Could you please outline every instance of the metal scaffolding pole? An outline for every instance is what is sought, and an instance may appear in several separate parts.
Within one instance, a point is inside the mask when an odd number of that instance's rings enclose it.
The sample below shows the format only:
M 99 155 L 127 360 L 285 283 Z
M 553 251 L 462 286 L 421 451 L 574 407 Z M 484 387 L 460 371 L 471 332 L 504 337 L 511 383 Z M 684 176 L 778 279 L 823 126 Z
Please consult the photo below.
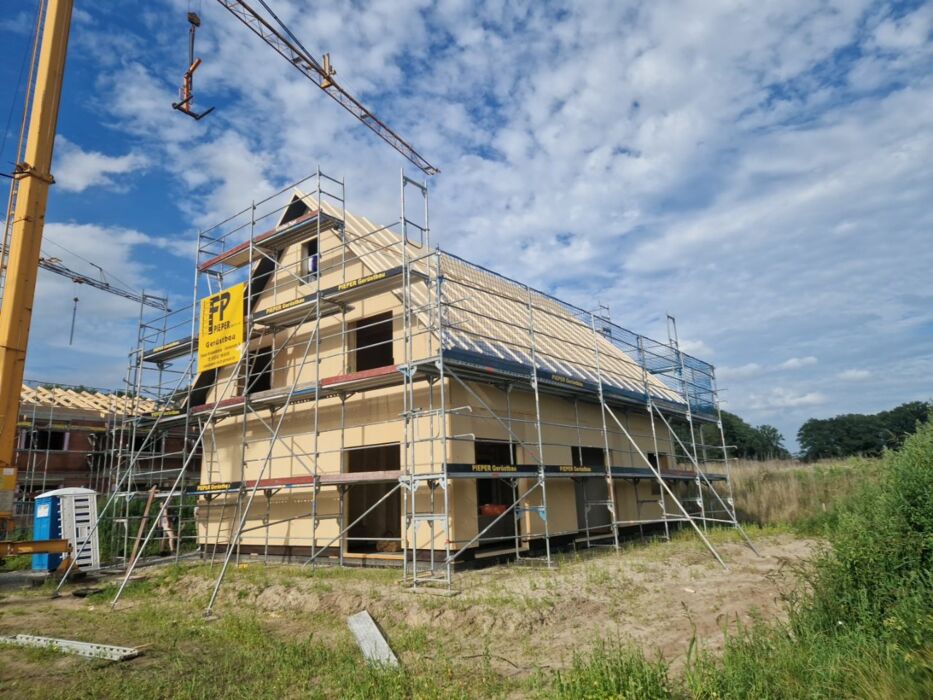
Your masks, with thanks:
M 701 540 L 717 561 L 724 569 L 728 568 L 715 548 L 698 525 L 695 520 L 687 511 L 664 480 L 658 470 L 648 458 L 628 431 L 609 406 L 604 403 L 604 407 L 608 414 L 615 422 L 628 439 L 643 462 L 651 471 L 654 477 L 662 488 L 681 512 L 684 517 L 691 525 L 697 533 Z
M 612 471 L 612 458 L 607 429 L 606 414 L 606 407 L 600 358 L 599 343 L 599 336 L 596 329 L 595 315 L 590 313 L 590 325 L 593 335 L 593 343 L 598 395 L 600 405 L 601 425 L 604 444 L 605 474 L 607 489 L 607 498 L 606 505 L 609 510 L 614 549 L 618 551 L 620 546 L 617 511 L 617 496 Z

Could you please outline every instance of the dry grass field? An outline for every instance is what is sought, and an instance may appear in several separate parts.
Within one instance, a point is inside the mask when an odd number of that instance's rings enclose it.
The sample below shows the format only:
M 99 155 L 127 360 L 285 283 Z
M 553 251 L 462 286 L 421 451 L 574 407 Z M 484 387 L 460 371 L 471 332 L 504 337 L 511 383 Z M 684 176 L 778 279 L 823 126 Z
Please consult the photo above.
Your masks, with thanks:
M 740 460 L 731 463 L 731 474 L 737 514 L 742 522 L 760 525 L 789 525 L 802 526 L 815 525 L 831 512 L 835 505 L 853 495 L 862 483 L 877 481 L 882 463 L 877 459 L 851 458 L 844 460 L 803 463 L 791 460 L 756 461 Z

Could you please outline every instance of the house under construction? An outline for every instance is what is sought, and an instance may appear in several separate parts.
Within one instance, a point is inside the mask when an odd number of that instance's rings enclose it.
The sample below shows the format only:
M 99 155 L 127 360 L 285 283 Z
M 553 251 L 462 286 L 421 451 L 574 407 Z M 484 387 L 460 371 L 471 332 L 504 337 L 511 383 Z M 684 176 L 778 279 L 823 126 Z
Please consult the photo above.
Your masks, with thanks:
M 108 551 L 120 551 L 118 540 L 129 542 L 139 526 L 140 515 L 129 511 L 133 494 L 161 489 L 167 493 L 179 472 L 188 442 L 185 435 L 176 427 L 151 435 L 135 432 L 141 416 L 149 415 L 160 406 L 153 401 L 135 397 L 126 392 L 116 392 L 80 386 L 28 381 L 22 385 L 17 426 L 16 461 L 18 476 L 15 494 L 15 521 L 18 532 L 29 532 L 33 526 L 35 496 L 51 490 L 72 487 L 87 487 L 99 493 L 113 492 L 119 477 L 124 477 L 124 486 L 120 490 L 124 497 L 108 534 L 112 540 Z M 173 518 L 179 513 L 178 503 L 173 503 L 168 517 Z M 167 533 L 175 534 L 170 520 L 163 519 Z M 121 464 L 134 464 L 134 469 L 128 474 Z
M 189 452 L 163 502 L 188 499 L 201 555 L 224 560 L 215 595 L 230 557 L 266 556 L 308 563 L 399 563 L 410 583 L 450 582 L 457 564 L 506 557 L 551 564 L 556 547 L 611 545 L 634 533 L 667 535 L 673 526 L 692 527 L 718 559 L 704 532 L 711 522 L 737 526 L 731 500 L 725 446 L 697 444 L 698 423 L 719 421 L 713 367 L 678 350 L 675 327 L 667 342 L 654 341 L 613 324 L 606 313 L 584 310 L 430 246 L 427 186 L 402 176 L 400 220 L 383 226 L 346 210 L 343 182 L 319 173 L 199 235 L 193 306 L 141 324 L 139 348 L 130 356 L 135 395 L 155 401 L 160 408 L 135 419 L 135 431 L 148 435 L 179 428 L 189 434 Z M 201 457 L 199 484 L 187 485 L 196 458 Z M 134 458 L 130 453 L 121 462 L 131 472 Z M 116 490 L 133 491 L 126 480 L 119 480 Z
M 123 398 L 113 393 L 78 387 L 47 384 L 29 381 L 22 385 L 16 440 L 16 463 L 18 475 L 16 498 L 17 529 L 25 529 L 31 524 L 32 514 L 31 504 L 34 496 L 45 491 L 65 487 L 86 487 L 101 491 L 109 490 L 108 471 L 117 451 L 111 449 L 111 438 L 120 422 Z

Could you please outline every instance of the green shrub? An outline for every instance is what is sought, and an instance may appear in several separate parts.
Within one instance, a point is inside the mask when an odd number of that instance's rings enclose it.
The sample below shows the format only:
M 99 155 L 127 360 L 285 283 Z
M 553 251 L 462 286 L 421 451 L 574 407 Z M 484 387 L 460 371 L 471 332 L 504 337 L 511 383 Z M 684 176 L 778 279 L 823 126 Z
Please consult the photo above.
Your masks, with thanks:
M 672 680 L 665 663 L 648 661 L 642 653 L 625 648 L 600 648 L 590 657 L 575 660 L 571 669 L 555 677 L 554 688 L 559 696 L 592 698 L 667 697 L 734 699 L 861 698 L 933 698 L 933 422 L 928 422 L 895 453 L 889 453 L 853 495 L 839 503 L 822 523 L 829 544 L 800 570 L 801 589 L 787 597 L 788 619 L 786 623 L 757 622 L 727 634 L 722 654 L 692 649 L 684 677 Z
M 891 644 L 915 647 L 925 638 L 930 640 L 933 581 L 933 428 L 928 424 L 907 440 L 900 451 L 886 456 L 881 482 L 867 486 L 841 508 L 836 524 L 828 534 L 833 548 L 815 561 L 813 593 L 791 619 L 793 623 L 818 624 L 827 634 L 841 628 L 860 628 Z
M 826 698 L 845 697 L 933 697 L 933 554 L 933 424 L 928 424 L 907 440 L 900 451 L 885 456 L 878 479 L 866 480 L 857 494 L 840 504 L 826 526 L 828 545 L 801 574 L 808 590 L 788 598 L 789 616 L 786 624 L 756 624 L 727 639 L 721 658 L 699 654 L 685 676 L 692 697 Z

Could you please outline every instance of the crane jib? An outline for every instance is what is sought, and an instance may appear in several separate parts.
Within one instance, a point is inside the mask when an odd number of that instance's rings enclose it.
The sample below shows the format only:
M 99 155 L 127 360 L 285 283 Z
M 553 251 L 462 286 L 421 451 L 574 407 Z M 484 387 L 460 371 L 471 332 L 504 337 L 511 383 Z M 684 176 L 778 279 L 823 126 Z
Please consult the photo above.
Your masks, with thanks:
M 263 0 L 258 0 L 279 25 L 282 31 L 275 28 L 258 12 L 241 0 L 217 0 L 219 4 L 229 11 L 247 27 L 345 109 L 427 175 L 439 174 L 439 169 L 432 165 L 405 140 L 379 119 L 333 79 L 334 73 L 329 64 L 329 56 L 325 60 L 326 66 L 322 66 L 301 44 L 295 36 Z

